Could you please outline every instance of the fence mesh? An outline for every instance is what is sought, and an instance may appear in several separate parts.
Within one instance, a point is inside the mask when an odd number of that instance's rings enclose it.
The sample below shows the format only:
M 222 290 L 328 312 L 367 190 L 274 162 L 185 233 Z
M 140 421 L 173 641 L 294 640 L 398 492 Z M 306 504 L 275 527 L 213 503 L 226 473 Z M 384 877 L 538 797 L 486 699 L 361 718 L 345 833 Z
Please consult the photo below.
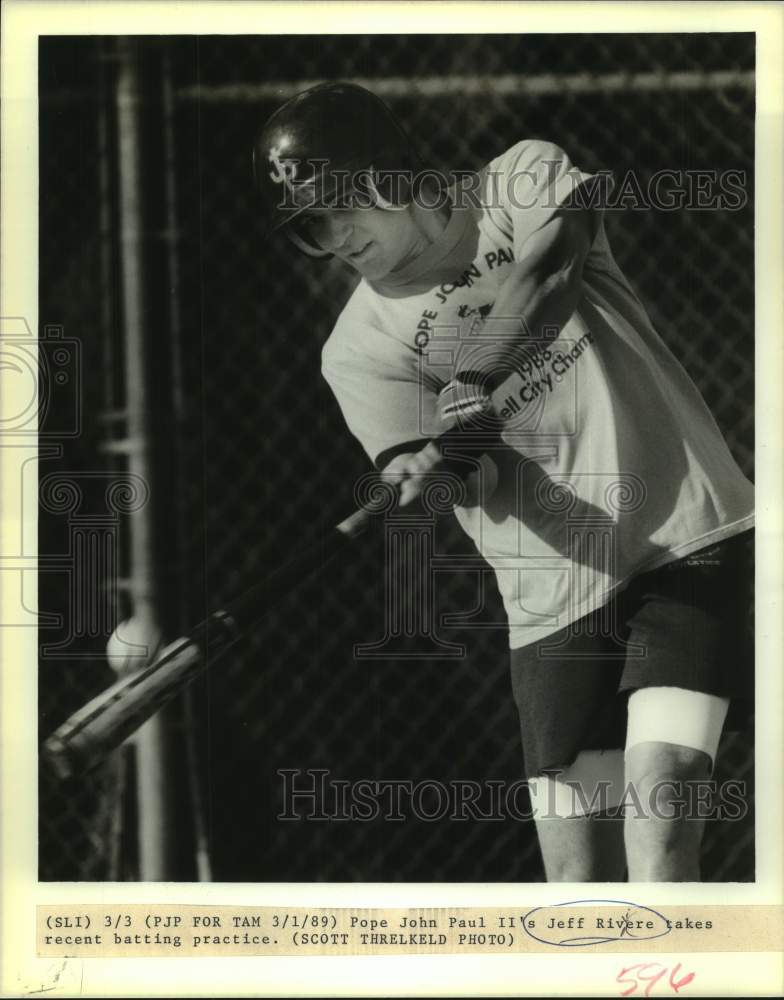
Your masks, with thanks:
M 173 636 L 279 564 L 313 529 L 351 510 L 353 484 L 368 468 L 319 373 L 319 351 L 353 283 L 338 263 L 305 259 L 284 244 L 263 239 L 249 171 L 249 145 L 255 129 L 281 101 L 310 82 L 340 78 L 365 83 L 384 97 L 414 137 L 424 159 L 437 169 L 477 168 L 523 137 L 539 136 L 560 144 L 584 170 L 611 170 L 616 179 L 632 171 L 644 187 L 655 171 L 745 170 L 745 190 L 751 195 L 754 141 L 754 35 L 634 35 L 183 38 L 139 41 L 139 51 L 169 73 L 169 118 L 159 93 L 148 98 L 171 143 L 171 213 L 156 238 L 168 247 L 154 327 L 160 365 L 154 373 L 157 459 L 167 488 L 158 503 L 173 530 L 162 533 L 159 549 L 168 629 Z M 443 640 L 466 646 L 462 658 L 404 658 L 422 651 L 421 639 L 398 637 L 391 657 L 356 659 L 353 647 L 381 640 L 385 624 L 381 540 L 305 587 L 196 686 L 193 711 L 215 879 L 230 881 L 532 881 L 543 877 L 532 824 L 513 821 L 281 821 L 283 770 L 327 769 L 334 780 L 518 781 L 521 753 L 503 630 L 438 627 Z M 616 257 L 648 308 L 655 325 L 701 389 L 744 472 L 752 474 L 754 339 L 753 211 L 751 197 L 740 210 L 610 211 L 606 226 Z M 41 317 L 82 338 L 98 372 L 112 365 L 117 314 L 97 318 L 95 289 L 113 302 L 112 279 L 95 250 L 112 219 L 102 219 L 94 195 L 101 181 L 100 100 L 90 75 L 107 76 L 96 42 L 62 39 L 51 42 L 42 61 L 41 144 Z M 116 808 L 121 797 L 117 757 L 94 776 L 65 787 L 44 782 L 41 797 L 41 876 L 60 879 L 118 877 Z M 112 678 L 101 664 L 51 663 L 41 658 L 41 735 Z M 711 880 L 753 880 L 753 814 L 738 823 L 712 824 L 705 839 L 704 876 Z M 94 384 L 84 397 L 86 434 L 67 448 L 66 466 L 101 466 L 96 418 L 107 398 Z M 475 574 L 447 573 L 435 593 L 436 617 L 470 608 L 478 589 Z M 716 773 L 754 784 L 751 735 L 725 737 Z M 435 524 L 435 552 L 469 553 L 469 543 L 448 517 Z M 492 583 L 487 577 L 483 621 L 504 620 Z M 65 596 L 52 581 L 41 592 L 56 608 Z M 183 795 L 184 826 L 191 801 Z

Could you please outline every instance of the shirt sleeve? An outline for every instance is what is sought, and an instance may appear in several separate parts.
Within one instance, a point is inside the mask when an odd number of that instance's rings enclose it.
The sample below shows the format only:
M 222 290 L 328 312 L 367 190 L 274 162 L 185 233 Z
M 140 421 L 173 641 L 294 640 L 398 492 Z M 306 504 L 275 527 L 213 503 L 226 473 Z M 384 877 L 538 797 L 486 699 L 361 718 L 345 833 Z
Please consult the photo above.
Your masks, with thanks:
M 440 432 L 436 410 L 437 396 L 433 390 L 416 378 L 415 374 L 392 368 L 386 368 L 361 355 L 339 356 L 325 351 L 322 355 L 322 373 L 333 392 L 349 429 L 378 468 L 383 468 L 395 453 L 409 449 L 415 450 Z
M 572 196 L 577 204 L 590 204 L 590 187 L 583 187 L 579 194 L 574 194 L 583 184 L 587 185 L 594 179 L 594 175 L 583 172 L 574 165 L 565 151 L 555 144 L 539 140 L 529 140 L 518 143 L 488 165 L 486 196 L 497 225 L 512 241 L 516 261 L 525 258 L 525 243 L 553 217 Z

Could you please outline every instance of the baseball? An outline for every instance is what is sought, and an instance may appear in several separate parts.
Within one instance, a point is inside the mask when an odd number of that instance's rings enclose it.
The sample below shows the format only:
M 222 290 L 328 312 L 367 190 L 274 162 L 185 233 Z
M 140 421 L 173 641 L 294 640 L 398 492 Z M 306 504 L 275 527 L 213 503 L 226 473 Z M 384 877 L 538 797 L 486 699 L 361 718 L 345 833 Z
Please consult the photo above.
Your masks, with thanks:
M 109 666 L 117 673 L 121 675 L 140 669 L 153 659 L 163 646 L 163 637 L 160 627 L 153 622 L 137 616 L 133 616 L 118 624 L 107 642 L 106 656 Z

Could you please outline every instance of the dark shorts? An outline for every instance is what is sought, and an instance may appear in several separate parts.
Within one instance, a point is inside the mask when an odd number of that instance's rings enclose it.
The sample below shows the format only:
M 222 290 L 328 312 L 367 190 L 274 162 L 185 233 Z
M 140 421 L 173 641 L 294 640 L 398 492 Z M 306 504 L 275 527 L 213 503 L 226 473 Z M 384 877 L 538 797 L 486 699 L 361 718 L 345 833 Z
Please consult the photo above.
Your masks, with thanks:
M 627 698 L 634 689 L 655 686 L 674 686 L 731 698 L 726 729 L 744 728 L 752 717 L 754 688 L 753 622 L 753 531 L 748 531 L 634 578 L 624 591 L 602 608 L 539 642 L 511 651 L 512 688 L 520 716 L 526 777 L 571 764 L 581 750 L 622 748 L 625 744 Z

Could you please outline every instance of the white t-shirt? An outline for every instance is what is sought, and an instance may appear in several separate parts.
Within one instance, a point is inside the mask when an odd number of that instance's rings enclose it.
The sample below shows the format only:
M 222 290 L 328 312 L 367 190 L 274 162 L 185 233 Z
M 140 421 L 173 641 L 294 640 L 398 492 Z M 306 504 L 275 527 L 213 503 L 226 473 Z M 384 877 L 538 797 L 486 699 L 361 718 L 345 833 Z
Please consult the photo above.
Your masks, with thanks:
M 753 526 L 753 487 L 740 471 L 698 390 L 656 333 L 644 309 L 615 262 L 602 225 L 586 258 L 578 307 L 561 331 L 528 346 L 520 370 L 494 392 L 494 403 L 505 421 L 501 444 L 481 458 L 473 489 L 454 513 L 495 573 L 508 617 L 510 647 L 517 648 L 546 637 L 601 606 L 632 577 Z M 340 316 L 322 354 L 323 374 L 336 396 L 348 426 L 374 462 L 410 443 L 412 451 L 444 429 L 436 417 L 437 392 L 452 376 L 493 350 L 494 337 L 482 324 L 513 264 L 525 258 L 527 239 L 546 222 L 586 176 L 573 167 L 563 150 L 545 141 L 521 141 L 452 191 L 454 208 L 441 238 L 405 269 L 378 282 L 361 281 Z

